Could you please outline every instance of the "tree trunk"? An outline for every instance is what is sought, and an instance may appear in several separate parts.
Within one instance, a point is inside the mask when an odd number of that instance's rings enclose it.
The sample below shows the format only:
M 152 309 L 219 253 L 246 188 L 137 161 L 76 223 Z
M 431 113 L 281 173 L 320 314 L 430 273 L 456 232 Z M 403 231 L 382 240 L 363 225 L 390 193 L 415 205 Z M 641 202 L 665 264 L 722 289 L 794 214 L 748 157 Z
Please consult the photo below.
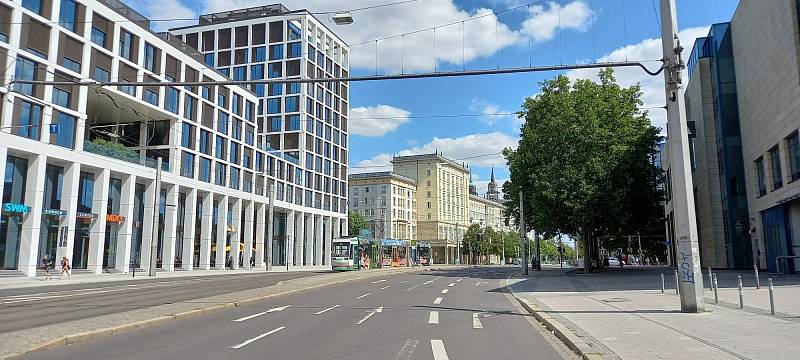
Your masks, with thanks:
M 592 270 L 592 261 L 593 261 L 591 248 L 592 246 L 591 232 L 585 229 L 584 234 L 582 234 L 584 246 L 584 273 L 590 273 Z

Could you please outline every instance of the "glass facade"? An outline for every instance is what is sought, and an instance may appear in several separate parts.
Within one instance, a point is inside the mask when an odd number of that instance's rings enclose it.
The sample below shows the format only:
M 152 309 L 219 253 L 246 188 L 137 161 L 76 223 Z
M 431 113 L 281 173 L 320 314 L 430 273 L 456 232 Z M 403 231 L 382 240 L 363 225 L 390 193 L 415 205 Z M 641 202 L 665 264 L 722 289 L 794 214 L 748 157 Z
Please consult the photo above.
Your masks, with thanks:
M 103 268 L 107 269 L 116 267 L 117 243 L 120 228 L 125 220 L 120 217 L 122 182 L 120 179 L 111 178 L 109 182 L 108 196 L 107 213 L 113 216 L 107 216 L 105 235 L 103 262 Z M 115 219 L 119 219 L 119 221 L 112 221 Z
M 0 216 L 0 269 L 17 269 L 18 264 L 21 236 L 23 217 L 24 214 L 17 211 L 6 211 L 4 205 L 2 214 Z M 6 163 L 3 193 L 3 204 L 25 204 L 25 191 L 27 176 L 28 161 L 26 159 L 12 156 L 8 156 Z
M 72 267 L 75 269 L 87 269 L 88 265 L 88 260 L 90 236 L 90 231 L 94 185 L 94 175 L 86 172 L 81 172 L 79 177 L 78 196 L 78 216 L 76 220 L 76 228 L 75 232 L 72 259 Z
M 61 203 L 64 169 L 58 165 L 47 164 L 45 174 L 45 183 L 43 205 L 43 213 L 41 221 L 40 234 L 40 240 L 38 250 L 38 265 L 41 265 L 41 261 L 45 255 L 51 260 L 58 262 L 56 258 L 56 253 L 60 233 L 60 226 L 61 218 L 65 215 L 61 211 Z

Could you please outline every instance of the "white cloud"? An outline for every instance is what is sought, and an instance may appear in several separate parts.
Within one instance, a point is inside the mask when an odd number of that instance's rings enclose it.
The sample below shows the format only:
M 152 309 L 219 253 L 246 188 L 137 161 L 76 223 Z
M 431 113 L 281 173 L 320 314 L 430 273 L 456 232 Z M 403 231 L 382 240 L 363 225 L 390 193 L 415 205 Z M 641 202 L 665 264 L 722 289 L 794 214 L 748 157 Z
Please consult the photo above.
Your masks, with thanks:
M 401 71 L 432 71 L 435 63 L 454 65 L 493 55 L 498 50 L 527 41 L 527 30 L 524 26 L 520 29 L 513 29 L 492 13 L 492 9 L 480 8 L 469 10 L 459 8 L 453 0 L 425 0 L 424 4 L 414 2 L 354 12 L 354 23 L 346 26 L 334 26 L 325 15 L 317 15 L 351 46 L 351 66 L 366 69 L 375 68 L 376 54 L 375 43 L 370 40 L 392 37 L 378 42 L 377 57 L 380 70 L 392 73 Z M 591 19 L 591 11 L 584 0 L 576 0 L 562 6 L 554 2 L 543 5 L 532 6 L 526 16 L 532 34 L 539 42 L 549 40 L 557 29 L 571 29 L 583 31 Z M 307 9 L 318 12 L 356 8 L 380 4 L 379 0 L 353 0 L 345 2 L 332 2 L 328 0 L 295 0 L 289 5 L 290 9 Z M 205 0 L 204 13 L 209 13 L 262 5 L 262 0 Z M 435 30 L 435 52 L 434 50 L 434 30 L 416 32 L 429 27 L 453 23 Z M 558 11 L 562 17 L 560 27 L 558 21 Z M 415 32 L 402 37 L 393 35 Z M 462 32 L 462 21 L 475 18 L 464 23 Z
M 615 69 L 615 75 L 619 83 L 623 86 L 630 86 L 639 83 L 643 92 L 642 101 L 645 107 L 654 106 L 663 106 L 665 101 L 663 74 L 652 76 L 648 75 L 639 68 L 628 67 Z M 650 38 L 634 44 L 619 48 L 599 58 L 598 62 L 623 61 L 627 59 L 662 59 L 662 46 L 660 38 Z M 709 26 L 684 29 L 679 32 L 679 38 L 684 48 L 683 59 L 688 59 L 696 38 L 707 36 Z M 666 111 L 659 109 L 648 109 L 652 124 L 662 129 L 662 134 L 666 133 Z M 590 70 L 571 70 L 565 74 L 572 79 L 596 79 L 599 70 L 592 69 Z M 660 63 L 645 63 L 654 70 Z M 684 83 L 688 81 L 688 75 L 684 72 Z
M 487 133 L 473 134 L 455 138 L 442 138 L 436 137 L 429 143 L 400 151 L 396 155 L 401 156 L 438 152 L 442 153 L 445 157 L 474 166 L 490 167 L 496 164 L 504 164 L 505 160 L 500 152 L 505 148 L 517 148 L 517 139 L 500 132 Z M 393 155 L 388 153 L 381 153 L 371 158 L 358 162 L 351 172 L 355 173 L 360 172 L 387 171 L 391 170 L 390 163 Z
M 156 19 L 196 19 L 198 13 L 182 4 L 180 0 L 129 0 L 125 2 L 146 14 L 149 18 Z M 187 20 L 179 20 L 177 21 L 157 21 L 151 22 L 151 27 L 156 31 L 165 31 L 171 28 L 195 24 L 196 20 L 191 21 Z
M 349 130 L 351 134 L 367 136 L 382 136 L 389 132 L 395 131 L 401 125 L 409 121 L 410 112 L 406 110 L 388 105 L 378 105 L 367 107 L 357 107 L 350 110 Z
M 523 34 L 531 36 L 533 41 L 539 43 L 553 39 L 559 30 L 565 30 L 570 29 L 582 32 L 586 31 L 591 22 L 593 13 L 589 6 L 583 1 L 574 1 L 562 6 L 555 2 L 548 2 L 547 6 L 543 5 L 534 5 L 529 8 L 529 16 L 523 23 L 521 31 Z
M 482 195 L 486 193 L 488 189 L 489 180 L 476 180 L 478 181 L 473 181 L 473 182 L 476 186 L 478 194 Z M 505 182 L 509 180 L 510 179 L 496 179 L 497 187 L 497 188 L 500 193 L 502 199 L 502 187 Z

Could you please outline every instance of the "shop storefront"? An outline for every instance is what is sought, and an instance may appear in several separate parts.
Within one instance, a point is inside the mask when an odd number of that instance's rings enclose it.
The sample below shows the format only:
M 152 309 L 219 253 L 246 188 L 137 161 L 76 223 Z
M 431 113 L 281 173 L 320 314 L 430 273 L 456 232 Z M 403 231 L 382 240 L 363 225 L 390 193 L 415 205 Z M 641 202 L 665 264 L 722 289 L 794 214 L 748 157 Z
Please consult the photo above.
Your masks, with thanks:
M 103 261 L 103 269 L 110 269 L 115 268 L 116 264 L 117 248 L 117 243 L 120 228 L 125 219 L 120 215 L 120 208 L 122 185 L 121 179 L 110 178 L 109 185 L 107 210 Z
M 12 156 L 8 156 L 6 165 L 4 182 L 2 212 L 0 215 L 0 269 L 17 269 L 18 263 L 23 217 L 30 211 L 30 207 L 24 204 L 24 198 L 28 163 L 26 159 L 16 157 Z
M 42 259 L 46 256 L 51 260 L 57 261 L 56 257 L 61 233 L 61 224 L 62 218 L 68 213 L 64 210 L 61 210 L 61 192 L 63 180 L 63 168 L 59 166 L 48 164 L 46 168 L 44 193 L 40 232 L 40 239 L 38 249 L 37 265 L 41 265 Z
M 94 188 L 94 175 L 90 173 L 81 172 L 79 181 L 78 204 L 76 218 L 76 225 L 72 258 L 72 265 L 73 269 L 87 269 L 88 265 L 88 260 L 90 236 L 90 228 L 92 220 L 97 218 L 97 214 L 92 213 L 92 204 Z

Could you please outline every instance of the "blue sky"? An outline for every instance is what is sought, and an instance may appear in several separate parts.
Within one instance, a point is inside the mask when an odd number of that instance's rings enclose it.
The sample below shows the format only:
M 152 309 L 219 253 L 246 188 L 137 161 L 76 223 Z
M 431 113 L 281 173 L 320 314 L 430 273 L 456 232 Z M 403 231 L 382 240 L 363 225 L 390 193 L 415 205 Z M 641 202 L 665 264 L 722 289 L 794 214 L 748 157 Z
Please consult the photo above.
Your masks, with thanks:
M 448 70 L 566 64 L 614 60 L 653 60 L 660 57 L 659 27 L 656 12 L 659 0 L 559 0 L 534 2 L 530 0 L 419 0 L 398 5 L 352 13 L 355 21 L 352 25 L 336 26 L 330 23 L 329 15 L 317 15 L 351 45 L 351 73 L 357 75 L 408 72 L 428 72 L 434 69 Z M 517 111 L 524 98 L 538 93 L 538 82 L 556 76 L 553 72 L 540 73 L 352 83 L 351 87 L 350 162 L 352 172 L 383 171 L 391 168 L 385 166 L 392 155 L 438 151 L 451 158 L 461 159 L 470 164 L 480 192 L 485 191 L 492 164 L 499 181 L 510 176 L 499 151 L 504 147 L 514 146 L 519 135 L 519 122 L 514 116 L 500 115 Z M 738 2 L 729 0 L 677 0 L 681 40 L 687 52 L 691 50 L 694 38 L 705 35 L 710 24 L 729 21 Z M 125 0 L 150 18 L 192 18 L 198 14 L 272 3 L 252 0 Z M 638 69 L 618 70 L 618 78 L 623 85 L 642 83 L 645 106 L 663 106 L 662 77 L 652 78 Z M 283 2 L 290 9 L 306 8 L 314 12 L 348 9 L 393 2 L 389 0 L 354 0 L 350 1 L 294 0 Z M 455 24 L 436 28 L 436 50 L 433 30 L 378 41 L 378 69 L 375 68 L 375 44 L 373 40 L 449 24 Z M 664 110 L 655 109 L 650 111 L 653 123 L 663 127 Z M 597 71 L 571 71 L 566 74 L 573 78 L 592 78 Z M 158 23 L 161 28 L 191 24 L 186 22 Z M 490 13 L 513 8 L 496 16 Z M 659 64 L 647 63 L 654 68 Z

